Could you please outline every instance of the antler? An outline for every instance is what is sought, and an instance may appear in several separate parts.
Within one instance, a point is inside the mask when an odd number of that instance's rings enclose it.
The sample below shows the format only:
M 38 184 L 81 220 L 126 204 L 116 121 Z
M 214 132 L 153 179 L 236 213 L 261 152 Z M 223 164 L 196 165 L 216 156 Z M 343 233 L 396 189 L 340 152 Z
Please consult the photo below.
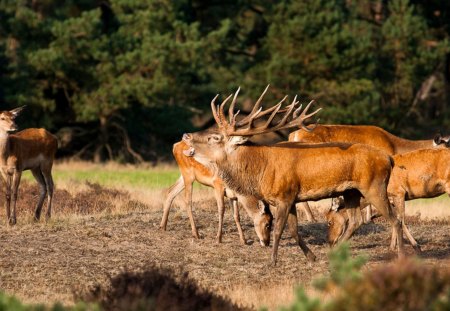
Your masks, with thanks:
M 314 100 L 309 103 L 304 110 L 300 113 L 302 106 L 297 107 L 298 101 L 296 96 L 290 105 L 286 106 L 284 109 L 280 109 L 283 102 L 287 99 L 287 95 L 274 106 L 263 111 L 261 106 L 261 101 L 268 89 L 269 84 L 259 98 L 248 116 L 239 121 L 235 120 L 240 111 L 234 112 L 236 101 L 240 88 L 235 92 L 233 99 L 228 111 L 229 121 L 225 119 L 224 107 L 226 103 L 234 94 L 229 95 L 220 106 L 215 104 L 218 95 L 212 100 L 211 105 L 213 115 L 221 131 L 228 136 L 250 136 L 296 127 L 300 127 L 308 131 L 312 131 L 316 126 L 318 121 L 309 129 L 303 122 L 319 112 L 321 108 L 307 115 L 307 113 Z M 262 125 L 258 127 L 254 127 L 254 121 L 270 113 L 270 115 L 266 122 Z M 277 114 L 283 114 L 281 120 L 276 124 L 271 126 L 273 120 Z

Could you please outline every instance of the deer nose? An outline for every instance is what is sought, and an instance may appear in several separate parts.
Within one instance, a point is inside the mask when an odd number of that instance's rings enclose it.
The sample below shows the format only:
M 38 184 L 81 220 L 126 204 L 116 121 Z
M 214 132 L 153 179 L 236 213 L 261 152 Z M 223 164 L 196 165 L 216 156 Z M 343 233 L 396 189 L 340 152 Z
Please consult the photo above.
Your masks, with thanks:
M 192 134 L 188 133 L 184 133 L 182 137 L 183 140 L 186 141 L 190 141 L 192 138 Z

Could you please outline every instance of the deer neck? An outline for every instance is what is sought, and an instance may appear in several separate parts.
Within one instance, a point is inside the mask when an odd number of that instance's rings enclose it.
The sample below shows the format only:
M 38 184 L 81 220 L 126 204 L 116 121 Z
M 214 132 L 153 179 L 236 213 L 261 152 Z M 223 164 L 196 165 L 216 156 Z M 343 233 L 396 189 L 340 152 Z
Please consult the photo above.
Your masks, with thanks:
M 218 163 L 219 173 L 220 176 L 224 181 L 227 187 L 235 191 L 240 194 L 252 196 L 259 198 L 261 198 L 259 186 L 267 163 L 267 160 L 263 153 L 260 146 L 239 146 L 235 151 L 230 154 L 223 160 Z
M 10 136 L 7 132 L 1 131 L 0 132 L 0 163 L 2 166 L 6 165 L 10 152 Z

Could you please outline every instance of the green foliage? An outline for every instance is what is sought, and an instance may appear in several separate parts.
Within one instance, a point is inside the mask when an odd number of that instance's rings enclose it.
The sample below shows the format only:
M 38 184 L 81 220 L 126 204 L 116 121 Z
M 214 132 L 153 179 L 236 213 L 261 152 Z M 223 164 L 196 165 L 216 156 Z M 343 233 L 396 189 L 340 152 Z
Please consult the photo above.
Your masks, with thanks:
M 330 274 L 323 278 L 317 279 L 314 284 L 315 287 L 320 290 L 326 290 L 329 288 L 345 286 L 348 282 L 357 282 L 361 280 L 362 276 L 361 269 L 367 261 L 366 256 L 360 256 L 353 258 L 351 256 L 350 249 L 348 243 L 342 243 L 341 245 L 329 253 L 329 258 Z
M 59 303 L 54 304 L 53 306 L 35 305 L 26 305 L 21 302 L 16 298 L 12 296 L 9 296 L 1 292 L 0 293 L 0 311 L 98 311 L 102 310 L 96 305 L 94 304 L 88 304 L 80 302 L 75 305 L 71 307 L 65 307 Z
M 349 310 L 347 311 L 368 310 L 448 310 L 450 306 L 450 273 L 441 271 L 437 268 L 430 267 L 410 259 L 380 266 L 365 272 L 360 271 L 366 260 L 362 257 L 351 258 L 348 244 L 344 244 L 329 253 L 330 265 L 330 274 L 314 281 L 315 294 L 307 295 L 303 287 L 297 288 L 295 300 L 290 306 L 279 310 L 317 311 L 321 310 L 332 311 Z

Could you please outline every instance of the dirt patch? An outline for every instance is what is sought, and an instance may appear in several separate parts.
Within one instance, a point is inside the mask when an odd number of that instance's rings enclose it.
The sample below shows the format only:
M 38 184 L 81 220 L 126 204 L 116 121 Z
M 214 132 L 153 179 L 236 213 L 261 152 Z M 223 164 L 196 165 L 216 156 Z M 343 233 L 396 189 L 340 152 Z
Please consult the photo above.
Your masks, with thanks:
M 144 272 L 150 267 L 170 269 L 178 280 L 183 280 L 187 274 L 200 287 L 223 297 L 229 297 L 236 305 L 259 307 L 265 305 L 271 307 L 287 304 L 292 297 L 295 284 L 308 285 L 312 278 L 328 271 L 326 235 L 325 219 L 315 211 L 319 223 L 309 224 L 301 223 L 300 232 L 318 258 L 315 264 L 309 264 L 300 250 L 287 235 L 283 235 L 279 251 L 279 264 L 275 267 L 269 266 L 271 249 L 262 247 L 256 242 L 244 246 L 239 244 L 238 234 L 229 207 L 226 212 L 223 244 L 216 244 L 217 212 L 212 195 L 196 202 L 194 213 L 203 239 L 197 240 L 192 238 L 189 222 L 185 211 L 175 208 L 171 212 L 166 233 L 158 228 L 162 213 L 161 209 L 136 203 L 138 208 L 128 206 L 130 194 L 126 192 L 104 194 L 103 190 L 86 187 L 89 194 L 60 196 L 59 203 L 55 200 L 55 218 L 48 223 L 19 222 L 18 226 L 11 228 L 5 225 L 4 216 L 0 229 L 0 289 L 10 294 L 14 294 L 28 302 L 47 302 L 60 301 L 66 304 L 74 303 L 74 290 L 89 292 L 99 286 L 109 286 L 111 278 L 126 272 Z M 445 268 L 450 268 L 450 223 L 419 222 L 411 219 L 410 230 L 422 247 L 423 251 L 422 260 L 427 264 Z M 395 258 L 395 254 L 389 251 L 390 227 L 381 221 L 361 227 L 350 242 L 353 254 L 366 254 L 369 258 L 367 268 L 383 264 Z M 67 217 L 71 212 L 62 212 L 62 206 L 80 206 L 97 199 L 97 204 L 91 204 L 87 210 L 78 209 L 82 215 L 73 219 Z M 242 223 L 247 239 L 257 241 L 251 220 L 243 214 Z M 117 206 L 118 202 L 124 213 L 105 213 L 106 208 Z M 407 245 L 408 256 L 413 256 L 412 248 Z

